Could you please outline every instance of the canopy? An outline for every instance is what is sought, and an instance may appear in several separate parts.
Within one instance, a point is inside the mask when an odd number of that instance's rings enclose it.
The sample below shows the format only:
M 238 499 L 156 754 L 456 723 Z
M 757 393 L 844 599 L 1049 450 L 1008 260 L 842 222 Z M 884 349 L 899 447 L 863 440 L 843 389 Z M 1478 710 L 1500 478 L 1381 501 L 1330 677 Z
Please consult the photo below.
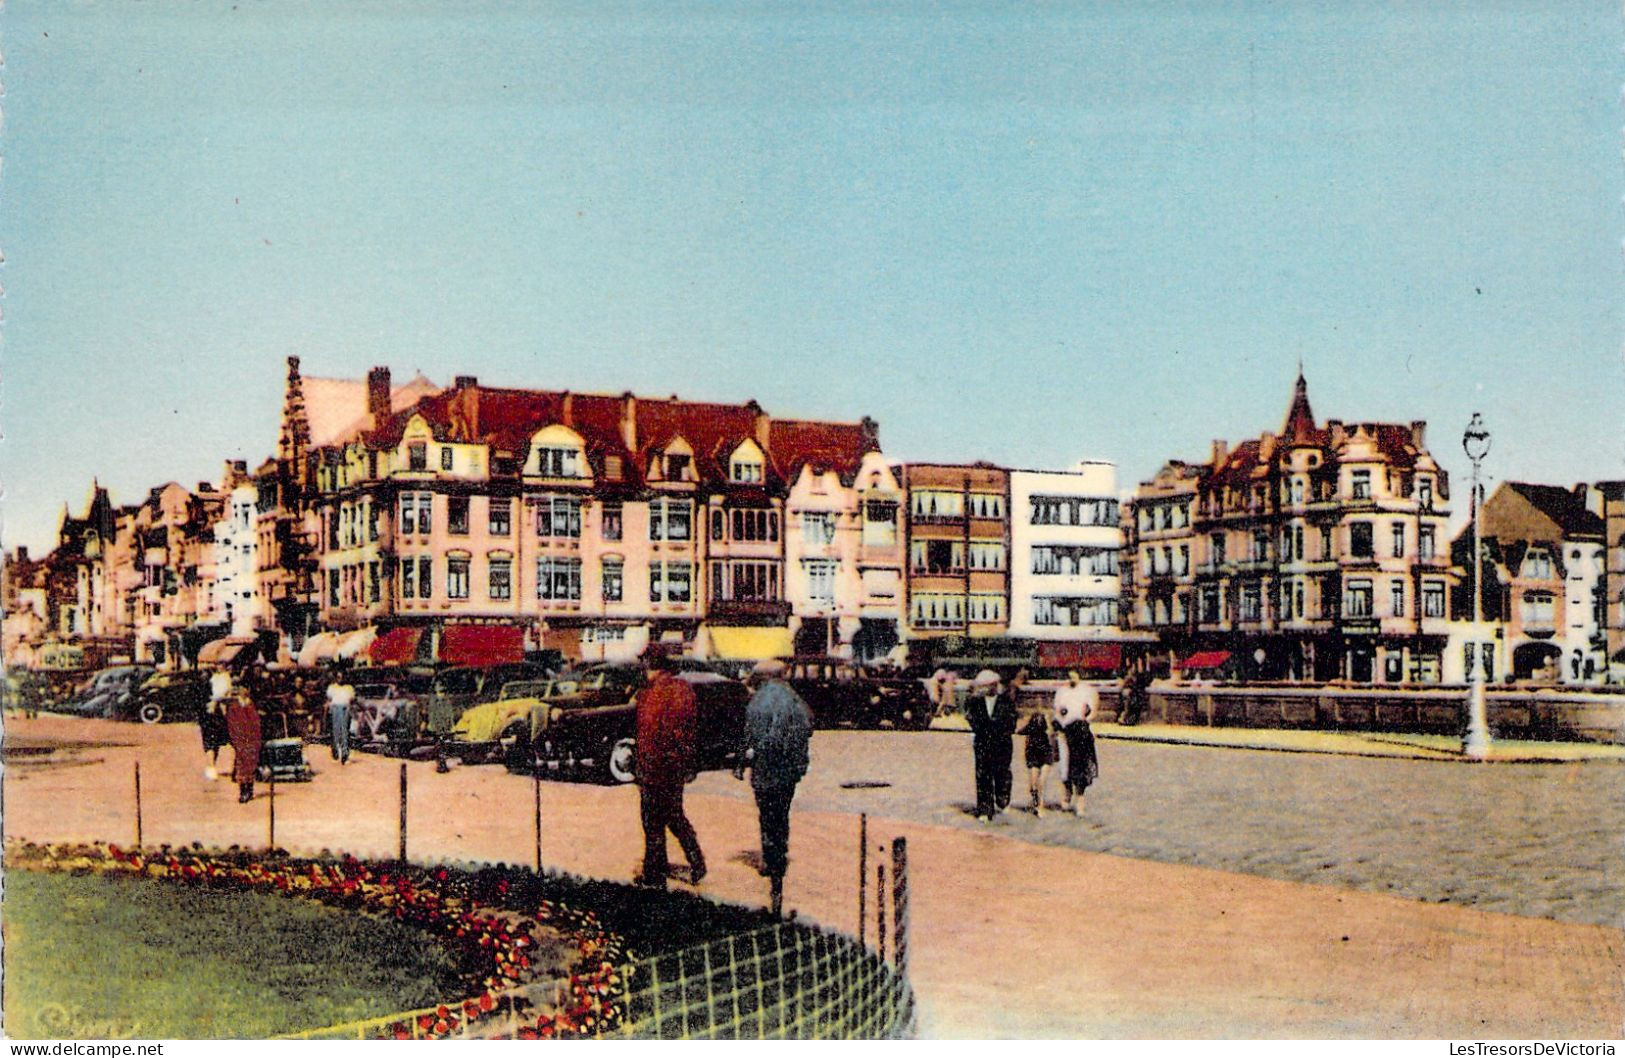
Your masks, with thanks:
M 306 640 L 298 655 L 298 665 L 302 667 L 313 667 L 322 661 L 331 658 L 337 649 L 339 638 L 338 634 L 333 632 L 322 632 Z
M 1122 657 L 1121 645 L 1114 643 L 1091 642 L 1039 642 L 1038 647 L 1038 667 L 1058 669 L 1062 668 L 1098 671 L 1115 671 L 1120 668 Z
M 197 664 L 202 665 L 229 666 L 234 663 L 246 649 L 251 656 L 257 649 L 257 640 L 250 637 L 231 637 L 212 640 L 201 647 L 197 656 Z
M 758 660 L 791 656 L 793 652 L 792 635 L 787 627 L 743 627 L 709 626 L 712 654 L 715 658 L 725 660 Z
M 397 627 L 378 636 L 372 643 L 369 650 L 370 661 L 375 665 L 398 664 L 410 664 L 416 660 L 423 629 L 416 627 Z
M 1181 662 L 1179 667 L 1185 670 L 1218 668 L 1230 659 L 1231 655 L 1229 651 L 1205 651 L 1192 654 Z
M 523 632 L 519 627 L 504 625 L 467 625 L 447 625 L 441 632 L 439 655 L 441 661 L 451 665 L 484 666 L 522 662 L 524 658 Z
M 335 659 L 355 659 L 366 655 L 369 648 L 377 637 L 377 631 L 374 626 L 346 633 L 341 636 L 333 655 Z

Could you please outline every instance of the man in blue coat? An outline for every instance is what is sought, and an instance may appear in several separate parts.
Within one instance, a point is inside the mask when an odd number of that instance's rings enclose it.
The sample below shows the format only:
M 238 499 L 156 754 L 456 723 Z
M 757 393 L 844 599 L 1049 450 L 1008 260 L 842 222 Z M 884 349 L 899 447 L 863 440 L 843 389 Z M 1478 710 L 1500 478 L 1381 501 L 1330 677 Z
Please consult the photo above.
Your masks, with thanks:
M 790 809 L 796 787 L 808 769 L 812 725 L 809 707 L 783 679 L 786 666 L 782 661 L 770 660 L 759 663 L 752 674 L 755 690 L 746 710 L 745 741 L 736 776 L 748 765 L 759 814 L 763 874 L 770 879 L 773 913 L 781 912 L 783 877 L 787 873 Z

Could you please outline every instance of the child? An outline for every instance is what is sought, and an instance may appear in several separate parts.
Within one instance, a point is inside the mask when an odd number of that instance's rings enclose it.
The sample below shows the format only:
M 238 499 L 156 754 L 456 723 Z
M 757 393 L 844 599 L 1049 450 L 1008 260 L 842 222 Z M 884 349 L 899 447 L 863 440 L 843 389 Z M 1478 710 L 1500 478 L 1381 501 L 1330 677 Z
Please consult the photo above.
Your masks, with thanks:
M 1047 770 L 1057 759 L 1056 736 L 1048 714 L 1041 710 L 1031 715 L 1019 733 L 1025 736 L 1024 753 L 1028 774 L 1032 806 L 1035 815 L 1042 817 L 1044 813 L 1043 794 Z

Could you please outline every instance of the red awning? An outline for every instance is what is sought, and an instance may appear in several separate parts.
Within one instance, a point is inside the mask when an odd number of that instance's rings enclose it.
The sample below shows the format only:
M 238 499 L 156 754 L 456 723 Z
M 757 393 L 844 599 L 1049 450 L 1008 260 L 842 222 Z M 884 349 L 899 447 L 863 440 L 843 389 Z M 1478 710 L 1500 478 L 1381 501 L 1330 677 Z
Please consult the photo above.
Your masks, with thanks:
M 1199 669 L 1210 669 L 1219 667 L 1229 660 L 1231 654 L 1227 651 L 1205 651 L 1192 654 L 1181 662 L 1179 667 L 1186 670 Z
M 517 627 L 501 625 L 448 625 L 442 630 L 439 654 L 440 660 L 448 664 L 474 666 L 487 666 L 523 662 L 523 631 Z
M 373 665 L 396 664 L 409 664 L 417 659 L 418 645 L 422 635 L 422 629 L 413 627 L 397 627 L 378 636 L 371 645 L 368 655 Z
M 1121 667 L 1121 645 L 1116 643 L 1072 642 L 1039 642 L 1038 647 L 1038 665 L 1042 668 L 1058 669 L 1062 668 L 1098 671 L 1115 671 Z

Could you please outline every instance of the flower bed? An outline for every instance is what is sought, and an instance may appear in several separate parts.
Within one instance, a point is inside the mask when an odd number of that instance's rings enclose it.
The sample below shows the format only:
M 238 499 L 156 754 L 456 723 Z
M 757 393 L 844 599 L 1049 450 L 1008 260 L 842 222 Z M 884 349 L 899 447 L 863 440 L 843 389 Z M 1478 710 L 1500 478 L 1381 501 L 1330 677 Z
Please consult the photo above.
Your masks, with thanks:
M 351 857 L 318 860 L 298 859 L 275 853 L 184 849 L 126 850 L 110 845 L 6 844 L 7 869 L 119 874 L 192 886 L 280 893 L 362 913 L 385 916 L 430 934 L 447 947 L 467 987 L 465 996 L 381 1028 L 382 1038 L 441 1038 L 469 1031 L 476 1023 L 502 1015 L 520 1038 L 592 1036 L 613 1028 L 624 1013 L 624 967 L 632 957 L 623 940 L 592 911 L 579 910 L 557 896 L 540 893 L 543 884 L 559 881 L 501 867 L 475 870 L 364 862 Z M 575 959 L 559 989 L 563 1002 L 546 1011 L 505 998 L 535 980 L 539 970 L 532 957 L 544 932 L 560 933 L 574 948 Z

